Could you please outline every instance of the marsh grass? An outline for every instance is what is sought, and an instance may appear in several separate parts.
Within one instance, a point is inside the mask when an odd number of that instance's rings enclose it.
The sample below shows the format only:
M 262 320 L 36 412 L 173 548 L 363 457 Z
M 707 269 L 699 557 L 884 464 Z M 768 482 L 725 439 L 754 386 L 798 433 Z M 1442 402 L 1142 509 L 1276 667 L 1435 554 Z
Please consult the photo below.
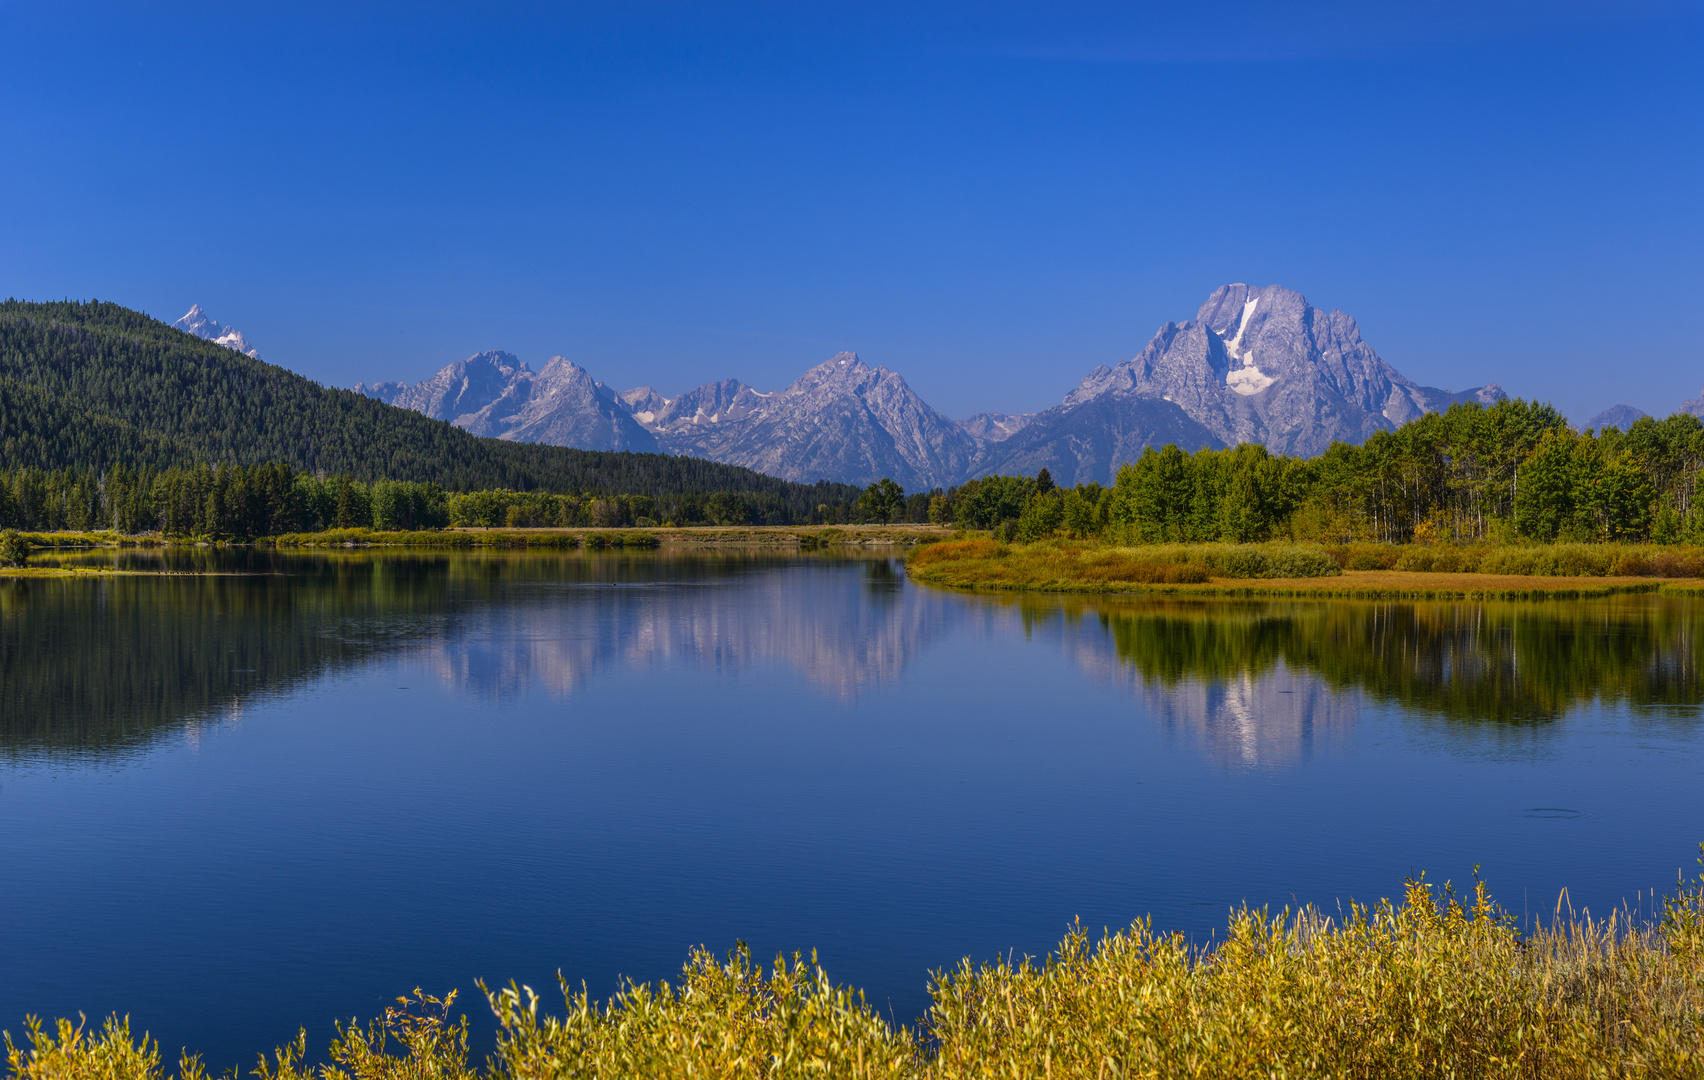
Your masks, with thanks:
M 1695 582 L 1704 571 L 1704 549 L 1625 544 L 1566 544 L 1496 547 L 1361 545 L 1329 546 L 1283 543 L 1240 544 L 1218 543 L 1115 546 L 1089 541 L 1048 540 L 1019 545 L 972 537 L 927 545 L 913 552 L 907 568 L 916 580 L 957 588 L 1067 592 L 1160 591 L 1232 596 L 1304 595 L 1317 597 L 1526 599 L 1583 597 L 1659 589 L 1662 579 Z
M 1618 543 L 1557 543 L 1495 546 L 1487 545 L 1395 545 L 1379 544 L 1331 545 L 1324 549 L 1347 570 L 1393 570 L 1426 573 L 1473 573 L 1520 576 L 1693 578 L 1704 577 L 1704 549 L 1697 547 Z
M 1411 880 L 1402 898 L 1337 911 L 1236 909 L 1218 943 L 1200 946 L 1141 921 L 1095 940 L 1078 925 L 1046 959 L 966 961 L 931 976 L 929 1013 L 913 1028 L 896 1026 L 872 1010 L 861 993 L 834 984 L 813 957 L 780 958 L 767 970 L 742 946 L 723 959 L 695 950 L 677 983 L 629 984 L 605 1003 L 563 984 L 564 1012 L 552 1016 L 531 989 L 513 985 L 485 994 L 500 1026 L 494 1054 L 481 1067 L 469 1064 L 466 1019 L 452 1017 L 453 994 L 441 1000 L 416 991 L 371 1023 L 339 1025 L 325 1065 L 309 1065 L 306 1031 L 256 1066 L 257 1080 L 450 1080 L 542 1078 L 834 1077 L 933 1080 L 1009 1077 L 1111 1077 L 1570 1078 L 1704 1076 L 1704 882 L 1682 881 L 1656 920 L 1622 910 L 1600 920 L 1559 906 L 1552 922 L 1523 933 L 1477 880 L 1467 895 Z M 14 1080 L 164 1080 L 158 1045 L 115 1017 L 96 1031 L 64 1020 L 49 1028 L 31 1018 L 24 1047 L 5 1039 Z M 199 1061 L 185 1056 L 176 1075 L 183 1080 L 204 1080 Z
M 1051 540 L 1027 544 L 1004 544 L 991 539 L 971 538 L 918 547 L 908 561 L 908 570 L 920 580 L 949 586 L 1060 591 L 1115 591 L 1156 586 L 1202 584 L 1214 578 L 1245 579 L 1298 579 L 1341 575 L 1342 570 L 1322 548 L 1288 544 L 1168 544 L 1116 548 L 1087 542 Z

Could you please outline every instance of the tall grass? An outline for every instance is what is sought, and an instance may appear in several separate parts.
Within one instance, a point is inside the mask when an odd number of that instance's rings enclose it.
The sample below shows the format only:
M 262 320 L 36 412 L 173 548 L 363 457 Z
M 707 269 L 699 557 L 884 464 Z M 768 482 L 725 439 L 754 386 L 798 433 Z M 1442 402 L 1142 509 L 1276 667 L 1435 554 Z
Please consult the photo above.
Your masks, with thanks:
M 1704 881 L 1703 877 L 1679 885 L 1658 920 L 1642 920 L 1623 910 L 1601 920 L 1558 908 L 1555 921 L 1523 935 L 1477 879 L 1469 895 L 1412 880 L 1401 899 L 1341 911 L 1241 909 L 1232 912 L 1222 942 L 1202 948 L 1142 921 L 1096 940 L 1077 926 L 1045 960 L 964 961 L 931 977 L 929 1011 L 916 1028 L 897 1027 L 878 1015 L 859 993 L 832 983 L 813 957 L 780 958 L 767 970 L 742 947 L 723 959 L 696 950 L 677 983 L 631 984 L 605 1003 L 565 986 L 563 1015 L 551 1015 L 530 988 L 511 986 L 486 994 L 500 1026 L 494 1055 L 482 1066 L 470 1065 L 466 1019 L 452 1019 L 451 1001 L 414 992 L 372 1023 L 339 1025 L 326 1065 L 309 1066 L 306 1033 L 258 1063 L 258 1080 L 450 1080 L 542 1078 L 834 1077 L 945 1080 L 1046 1077 L 1598 1078 L 1704 1076 Z M 115 1017 L 98 1030 L 61 1020 L 51 1029 L 31 1019 L 23 1047 L 6 1038 L 10 1074 L 18 1080 L 162 1080 L 159 1045 Z M 177 1067 L 181 1080 L 204 1080 L 200 1062 L 188 1056 Z
M 1063 590 L 1115 590 L 1122 587 L 1206 583 L 1210 578 L 1263 579 L 1324 577 L 1342 574 L 1340 566 L 1321 548 L 1289 544 L 1162 544 L 1129 548 L 1057 540 L 1011 545 L 984 538 L 935 543 L 917 549 L 908 561 L 912 573 L 921 580 L 953 586 Z
M 1704 577 L 1704 548 L 1625 543 L 1558 543 L 1539 545 L 1478 546 L 1357 544 L 1331 546 L 1325 549 L 1347 570 L 1389 569 L 1422 572 L 1472 573 L 1527 576 L 1606 576 L 1684 578 Z

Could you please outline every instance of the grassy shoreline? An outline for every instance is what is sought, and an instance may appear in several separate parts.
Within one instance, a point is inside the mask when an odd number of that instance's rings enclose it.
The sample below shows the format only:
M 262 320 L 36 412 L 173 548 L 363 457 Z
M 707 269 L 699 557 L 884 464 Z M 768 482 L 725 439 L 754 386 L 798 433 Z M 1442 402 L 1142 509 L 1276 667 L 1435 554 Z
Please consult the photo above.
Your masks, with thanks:
M 239 546 L 284 549 L 380 549 L 437 550 L 632 551 L 664 548 L 689 549 L 763 547 L 804 551 L 840 548 L 905 548 L 951 536 L 949 528 L 923 525 L 852 525 L 812 527 L 782 526 L 715 526 L 672 528 L 490 528 L 463 528 L 401 532 L 349 529 L 258 538 L 251 541 L 213 541 L 191 537 L 163 537 L 157 534 L 127 535 L 109 531 L 20 534 L 37 553 Z M 155 570 L 27 565 L 20 567 L 0 566 L 0 577 L 62 577 L 95 575 L 194 576 L 218 571 Z
M 563 982 L 565 1015 L 551 1015 L 531 989 L 514 985 L 486 994 L 499 1026 L 494 1056 L 483 1067 L 470 1063 L 467 1020 L 453 1017 L 451 1001 L 415 992 L 369 1024 L 339 1024 L 327 1067 L 310 1065 L 306 1030 L 253 1070 L 258 1080 L 490 1080 L 670 1077 L 881 1077 L 893 1080 L 965 1080 L 1001 1077 L 1478 1077 L 1547 1078 L 1704 1076 L 1704 883 L 1681 880 L 1658 917 L 1642 918 L 1624 908 L 1601 919 L 1558 906 L 1553 920 L 1523 933 L 1478 880 L 1470 891 L 1411 880 L 1399 900 L 1296 910 L 1233 909 L 1223 934 L 1204 947 L 1155 930 L 1147 919 L 1094 940 L 1078 925 L 1046 959 L 967 960 L 930 976 L 928 1013 L 911 1028 L 890 1022 L 857 991 L 834 984 L 813 957 L 780 957 L 767 969 L 742 947 L 722 959 L 694 949 L 677 983 L 630 984 L 605 1003 Z M 114 1016 L 104 1026 L 28 1020 L 20 1043 L 7 1036 L 10 1074 L 16 1080 L 165 1080 L 159 1045 Z M 176 1071 L 181 1080 L 206 1080 L 200 1061 L 185 1055 Z
M 1344 569 L 1339 560 L 1346 554 L 1315 545 L 1271 544 L 1177 544 L 1128 547 L 1079 542 L 1046 541 L 1030 544 L 1006 544 L 974 536 L 918 547 L 907 559 L 907 574 L 920 583 L 967 591 L 1197 596 L 1250 598 L 1273 597 L 1380 599 L 1391 600 L 1460 599 L 1480 600 L 1577 599 L 1631 593 L 1698 593 L 1704 586 L 1700 579 L 1626 575 L 1499 572 L 1395 568 Z M 1505 559 L 1490 565 L 1544 568 L 1543 560 Z
M 510 528 L 457 527 L 439 530 L 386 531 L 363 528 L 337 529 L 240 540 L 217 540 L 192 536 L 164 536 L 158 533 L 124 534 L 108 530 L 19 533 L 37 551 L 222 546 L 417 546 L 428 547 L 509 546 L 569 547 L 752 544 L 791 546 L 874 545 L 905 545 L 950 537 L 954 530 L 943 526 L 901 524 L 891 525 L 785 526 L 750 526 Z

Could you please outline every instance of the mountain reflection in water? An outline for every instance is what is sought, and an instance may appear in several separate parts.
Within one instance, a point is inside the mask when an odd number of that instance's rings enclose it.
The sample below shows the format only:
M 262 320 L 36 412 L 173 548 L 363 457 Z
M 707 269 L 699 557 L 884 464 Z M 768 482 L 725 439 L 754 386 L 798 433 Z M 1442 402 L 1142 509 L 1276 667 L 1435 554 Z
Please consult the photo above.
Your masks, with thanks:
M 1704 817 L 1696 602 L 1662 595 L 1537 604 L 1312 602 L 972 595 L 910 585 L 892 552 L 842 555 L 729 550 L 596 553 L 176 550 L 53 557 L 137 569 L 218 571 L 217 575 L 0 579 L 0 854 L 8 873 L 0 935 L 0 1027 L 25 1016 L 127 1015 L 167 1046 L 205 1052 L 212 1073 L 243 1065 L 305 1026 L 318 1053 L 336 1016 L 372 1015 L 414 985 L 479 1003 L 475 978 L 548 987 L 559 972 L 601 999 L 628 978 L 672 980 L 693 944 L 721 952 L 745 940 L 759 957 L 819 948 L 827 969 L 902 1023 L 921 1015 L 930 969 L 1050 949 L 1074 917 L 1092 929 L 1140 919 L 1205 940 L 1232 907 L 1394 896 L 1411 873 L 1461 881 L 1478 864 L 1512 910 L 1547 908 L 1565 885 L 1573 902 L 1601 911 L 1689 866 Z M 472 1008 L 475 1061 L 491 1047 L 490 1016 Z
M 446 689 L 495 699 L 532 690 L 565 697 L 600 671 L 687 667 L 718 671 L 785 663 L 823 692 L 842 697 L 893 682 L 931 641 L 949 630 L 1020 620 L 1028 635 L 1050 636 L 1093 677 L 1125 684 L 1159 723 L 1227 766 L 1285 766 L 1351 739 L 1358 715 L 1369 704 L 1392 705 L 1472 731 L 1547 724 L 1594 700 L 1666 717 L 1691 717 L 1700 705 L 1698 603 L 1646 594 L 1584 601 L 1395 603 L 970 596 L 910 586 L 891 557 L 805 557 L 746 552 L 618 555 L 402 555 L 335 552 L 309 555 L 178 551 L 122 555 L 123 566 L 216 569 L 221 576 L 0 581 L 0 752 L 77 755 L 138 749 L 165 728 L 220 717 L 255 695 L 276 694 L 400 650 L 418 652 Z

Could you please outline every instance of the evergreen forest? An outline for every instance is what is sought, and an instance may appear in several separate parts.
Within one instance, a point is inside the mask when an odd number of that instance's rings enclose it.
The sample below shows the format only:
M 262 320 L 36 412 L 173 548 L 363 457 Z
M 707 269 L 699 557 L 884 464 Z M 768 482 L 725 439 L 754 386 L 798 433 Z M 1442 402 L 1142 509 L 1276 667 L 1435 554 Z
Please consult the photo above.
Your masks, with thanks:
M 345 390 L 328 388 L 287 370 L 190 335 L 133 310 L 101 301 L 36 303 L 8 300 L 0 304 L 0 469 L 7 473 L 15 524 L 32 529 L 149 521 L 142 503 L 156 503 L 161 527 L 189 520 L 185 499 L 205 500 L 216 487 L 265 488 L 273 500 L 301 474 L 365 484 L 384 482 L 430 484 L 450 493 L 489 490 L 681 499 L 734 498 L 753 523 L 793 524 L 845 513 L 861 490 L 837 483 L 796 484 L 743 468 L 690 457 L 581 450 L 476 437 L 449 424 Z M 130 470 L 117 496 L 107 493 L 109 471 Z M 199 533 L 224 532 L 218 510 L 198 528 L 183 529 Z M 169 491 L 153 492 L 153 481 L 176 475 Z M 254 533 L 252 515 L 237 533 Z M 279 467 L 291 472 L 290 484 L 280 480 Z M 19 475 L 28 491 L 19 503 Z

